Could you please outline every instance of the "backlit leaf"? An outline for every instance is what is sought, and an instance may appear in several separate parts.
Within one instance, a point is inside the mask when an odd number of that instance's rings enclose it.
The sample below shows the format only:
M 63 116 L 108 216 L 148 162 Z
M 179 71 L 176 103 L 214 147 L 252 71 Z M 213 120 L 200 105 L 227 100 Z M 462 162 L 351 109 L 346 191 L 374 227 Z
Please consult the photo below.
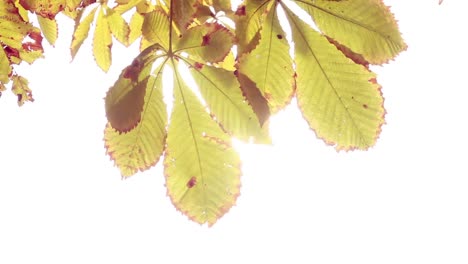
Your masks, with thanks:
M 101 8 L 97 18 L 95 31 L 93 41 L 93 53 L 95 60 L 97 64 L 103 71 L 107 72 L 111 64 L 111 54 L 112 38 L 107 19 L 104 14 Z
M 293 96 L 295 83 L 294 80 L 294 71 L 292 67 L 292 60 L 289 51 L 289 45 L 286 39 L 285 33 L 280 26 L 278 18 L 276 14 L 276 8 L 271 8 L 270 12 L 262 25 L 261 36 L 260 40 L 256 48 L 252 52 L 245 54 L 239 59 L 238 70 L 250 78 L 260 90 L 264 98 L 266 98 L 272 112 L 276 112 L 286 106 Z
M 224 59 L 230 51 L 233 44 L 233 35 L 229 30 L 217 23 L 205 23 L 205 24 L 188 29 L 182 36 L 174 48 L 175 52 L 187 52 L 191 57 L 193 59 L 206 62 L 218 62 Z
M 260 37 L 259 33 L 264 17 L 271 5 L 275 1 L 267 0 L 245 0 L 243 4 L 239 6 L 236 12 L 234 17 L 236 24 L 236 36 L 238 48 L 238 54 L 241 54 L 249 52 L 257 45 Z
M 161 10 L 158 9 L 146 14 L 144 20 L 142 28 L 142 33 L 145 39 L 146 39 L 151 43 L 159 43 L 164 49 L 169 50 L 169 36 L 170 28 L 169 30 L 170 25 L 168 16 Z
M 356 64 L 351 60 L 343 55 L 334 45 L 330 44 L 324 36 L 314 30 L 289 11 L 287 11 L 288 20 L 291 25 L 293 38 L 295 45 L 295 52 L 297 76 L 297 98 L 299 106 L 310 127 L 314 129 L 318 137 L 322 138 L 328 143 L 336 146 L 337 150 L 366 149 L 373 146 L 380 132 L 380 128 L 384 121 L 383 117 L 385 112 L 383 106 L 383 99 L 378 86 L 375 82 L 375 75 L 363 66 Z
M 55 19 L 51 19 L 40 16 L 37 16 L 38 21 L 43 34 L 47 41 L 52 45 L 54 45 L 58 35 L 58 28 L 57 23 Z
M 156 52 L 158 48 L 156 45 L 148 48 L 133 60 L 132 64 L 124 69 L 116 82 L 109 90 L 105 98 L 106 114 L 110 124 L 117 132 L 127 132 L 134 128 L 140 121 L 144 106 L 144 100 L 147 87 L 148 78 L 153 64 L 157 57 Z
M 87 37 L 90 30 L 91 23 L 93 22 L 97 8 L 96 6 L 82 21 L 75 21 L 75 28 L 71 45 L 71 53 L 72 59 L 73 59 L 84 41 Z
M 247 104 L 239 86 L 240 86 L 233 72 L 227 70 L 206 65 L 195 64 L 196 66 L 190 68 L 192 75 L 200 90 L 201 94 L 209 107 L 211 112 L 226 131 L 243 140 L 247 140 L 252 136 L 259 138 L 264 137 L 260 124 L 250 105 Z
M 239 194 L 240 182 L 240 161 L 238 156 L 231 145 L 229 136 L 222 131 L 218 125 L 210 116 L 193 93 L 184 83 L 179 74 L 175 71 L 174 103 L 168 130 L 167 147 L 164 161 L 167 191 L 175 207 L 197 223 L 212 225 L 233 206 Z
M 297 2 L 312 16 L 314 21 L 323 33 L 356 52 L 363 55 L 365 59 L 374 64 L 381 64 L 393 58 L 402 51 L 406 49 L 406 45 L 402 38 L 395 20 L 388 7 L 380 0 L 327 1 L 325 0 L 305 0 Z
M 173 22 L 175 23 L 179 32 L 184 33 L 190 24 L 197 9 L 196 7 L 197 5 L 198 0 L 186 0 L 180 1 L 174 0 L 170 2 L 173 5 L 171 9 L 172 9 Z
M 17 97 L 17 102 L 19 106 L 21 106 L 26 102 L 28 101 L 33 102 L 34 100 L 32 96 L 32 92 L 29 87 L 29 83 L 27 79 L 21 76 L 17 75 L 13 75 L 11 78 L 13 82 L 12 87 L 12 91 Z
M 19 0 L 20 4 L 26 9 L 37 14 L 46 18 L 53 19 L 57 13 L 61 11 L 65 8 L 66 4 L 66 0 Z
M 11 71 L 11 67 L 8 58 L 3 49 L 4 48 L 0 48 L 0 83 L 7 83 L 9 82 L 9 78 Z
M 167 118 L 166 107 L 162 98 L 162 64 L 154 70 L 154 74 L 148 77 L 144 101 L 144 110 L 141 114 L 141 120 L 135 128 L 126 133 L 120 133 L 114 129 L 108 124 L 105 130 L 105 145 L 109 154 L 121 172 L 123 177 L 128 177 L 133 175 L 139 171 L 143 171 L 155 165 L 158 161 L 163 152 L 165 144 Z
M 130 31 L 129 27 L 127 23 L 122 17 L 120 14 L 108 8 L 107 13 L 107 18 L 109 27 L 112 34 L 119 42 L 126 46 L 128 46 L 129 41 L 128 40 L 128 36 L 129 38 Z
M 130 32 L 128 38 L 128 43 L 131 44 L 136 40 L 142 35 L 142 27 L 144 19 L 144 18 L 142 15 L 137 12 L 135 12 L 132 16 L 132 17 L 129 24 L 129 30 Z

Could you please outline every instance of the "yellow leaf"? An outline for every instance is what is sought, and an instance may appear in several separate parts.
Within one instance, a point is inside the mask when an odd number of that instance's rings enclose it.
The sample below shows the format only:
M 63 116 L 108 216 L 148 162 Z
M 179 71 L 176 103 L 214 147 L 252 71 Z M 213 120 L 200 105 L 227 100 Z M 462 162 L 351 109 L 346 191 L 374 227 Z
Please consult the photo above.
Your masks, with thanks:
M 238 156 L 231 145 L 229 136 L 222 131 L 218 125 L 210 116 L 193 93 L 181 79 L 180 75 L 175 70 L 174 75 L 174 103 L 168 130 L 167 147 L 164 162 L 167 191 L 175 207 L 194 221 L 201 224 L 207 223 L 211 226 L 233 206 L 239 194 L 240 184 L 240 161 Z
M 7 56 L 4 51 L 3 48 L 0 48 L 0 83 L 8 83 L 9 81 L 9 77 L 11 72 L 11 68 L 10 63 Z
M 171 7 L 173 19 L 173 21 L 180 33 L 184 33 L 192 21 L 194 15 L 196 11 L 196 7 L 198 0 L 184 0 L 182 1 L 171 1 L 172 6 Z
M 382 64 L 393 58 L 402 51 L 406 49 L 406 45 L 403 40 L 400 33 L 396 22 L 388 7 L 380 0 L 326 1 L 328 0 L 307 0 L 297 2 L 301 6 L 312 16 L 314 21 L 323 33 L 349 48 L 353 51 L 364 56 L 366 60 L 373 64 Z
M 141 120 L 135 128 L 126 133 L 120 133 L 114 129 L 108 124 L 105 130 L 105 145 L 109 154 L 121 172 L 123 177 L 128 177 L 133 175 L 137 172 L 146 170 L 157 163 L 164 149 L 165 143 L 167 118 L 166 107 L 162 98 L 162 64 L 154 71 L 154 75 L 148 77 L 144 102 L 144 111 L 141 116 Z
M 205 24 L 193 27 L 187 30 L 177 42 L 174 48 L 174 52 L 186 52 L 190 55 L 192 59 L 213 63 L 222 61 L 230 51 L 233 44 L 233 35 L 229 30 L 217 23 L 205 23 Z
M 315 131 L 318 137 L 323 138 L 327 143 L 335 146 L 337 150 L 366 149 L 374 145 L 384 121 L 383 117 L 385 112 L 380 88 L 375 81 L 375 75 L 361 65 L 355 63 L 344 55 L 322 35 L 315 31 L 288 10 L 287 14 L 292 30 L 292 35 L 295 46 L 295 56 L 297 76 L 297 100 L 304 117 Z
M 111 52 L 112 40 L 111 33 L 109 28 L 107 19 L 104 14 L 103 10 L 101 9 L 97 17 L 96 26 L 93 41 L 93 53 L 95 60 L 97 64 L 103 71 L 107 72 L 111 64 Z
M 124 45 L 128 46 L 129 42 L 128 40 L 130 31 L 129 27 L 127 23 L 122 17 L 120 14 L 110 9 L 107 9 L 107 17 L 108 23 L 110 30 L 115 38 Z
M 26 102 L 28 101 L 33 102 L 34 100 L 32 96 L 32 92 L 29 87 L 29 83 L 27 79 L 21 76 L 15 75 L 14 74 L 11 78 L 13 82 L 12 87 L 12 92 L 16 95 L 17 95 L 18 105 L 21 106 Z
M 51 19 L 55 18 L 56 14 L 64 9 L 66 5 L 66 0 L 19 0 L 20 4 L 26 9 L 43 17 Z
M 140 14 L 137 12 L 135 12 L 132 16 L 132 17 L 129 24 L 129 30 L 130 30 L 128 39 L 128 43 L 131 44 L 142 35 L 142 27 L 144 19 L 144 17 Z
M 134 128 L 140 121 L 142 112 L 144 108 L 144 99 L 147 88 L 148 79 L 154 61 L 160 56 L 156 55 L 157 46 L 151 46 L 144 51 L 137 57 L 133 60 L 132 64 L 123 70 L 115 84 L 110 89 L 105 98 L 106 114 L 110 124 L 117 132 L 127 132 Z
M 221 68 L 216 68 L 211 66 L 194 63 L 190 70 L 194 79 L 198 86 L 201 94 L 209 107 L 211 113 L 226 131 L 243 140 L 248 141 L 250 137 L 259 138 L 264 138 L 263 132 L 261 128 L 260 123 L 257 118 L 250 105 L 246 102 L 234 73 Z
M 51 19 L 40 16 L 37 16 L 38 21 L 43 34 L 47 40 L 51 45 L 54 45 L 58 35 L 58 28 L 57 23 L 55 19 Z
M 158 9 L 144 15 L 144 21 L 142 27 L 142 33 L 144 37 L 148 41 L 153 44 L 158 42 L 165 50 L 169 50 L 170 36 L 169 31 L 170 33 L 169 24 L 169 18 L 162 10 Z M 174 36 L 176 34 L 171 34 Z
M 259 37 L 259 33 L 264 18 L 269 8 L 274 1 L 268 0 L 246 0 L 240 5 L 235 13 L 234 18 L 236 25 L 236 36 L 238 48 L 238 55 L 249 52 L 255 48 L 258 43 Z
M 71 53 L 72 59 L 73 59 L 84 41 L 87 37 L 90 30 L 91 23 L 93 22 L 97 8 L 96 6 L 82 21 L 79 21 L 80 16 L 75 22 L 75 28 L 71 45 Z
M 238 70 L 252 80 L 260 90 L 263 96 L 268 102 L 271 112 L 276 112 L 285 107 L 290 101 L 293 95 L 295 86 L 294 75 L 294 71 L 292 67 L 292 60 L 289 51 L 289 45 L 286 39 L 285 33 L 280 25 L 276 12 L 276 7 L 270 9 L 268 14 L 262 25 L 261 36 L 260 40 L 256 48 L 252 52 L 245 54 L 239 59 Z
M 139 4 L 143 2 L 146 2 L 146 0 L 128 0 L 124 1 L 117 1 L 117 5 L 118 4 L 114 9 L 114 11 L 120 14 L 122 14 L 128 11 L 133 8 Z

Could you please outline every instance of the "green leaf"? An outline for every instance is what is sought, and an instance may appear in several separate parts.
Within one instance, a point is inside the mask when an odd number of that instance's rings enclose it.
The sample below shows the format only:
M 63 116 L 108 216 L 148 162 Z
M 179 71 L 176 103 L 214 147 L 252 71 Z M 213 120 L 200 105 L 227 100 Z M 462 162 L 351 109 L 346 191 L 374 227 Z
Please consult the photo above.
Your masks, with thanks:
M 111 54 L 112 38 L 107 19 L 104 14 L 102 7 L 98 13 L 93 41 L 93 54 L 96 62 L 99 67 L 106 73 L 110 67 L 112 59 L 111 58 Z
M 164 161 L 166 181 L 168 193 L 175 207 L 194 221 L 201 224 L 207 223 L 211 226 L 233 206 L 239 194 L 240 184 L 240 161 L 238 156 L 231 145 L 229 136 L 221 130 L 217 123 L 213 120 L 197 98 L 181 79 L 179 74 L 175 71 L 174 76 L 174 105 L 168 130 L 167 147 Z
M 393 58 L 402 51 L 406 49 L 406 45 L 403 40 L 400 33 L 396 22 L 388 7 L 381 1 L 375 0 L 332 1 L 322 0 L 306 0 L 297 2 L 312 16 L 314 21 L 323 33 L 349 48 L 355 52 L 363 55 L 366 60 L 373 64 L 382 64 Z
M 43 34 L 47 41 L 52 45 L 54 45 L 58 35 L 58 28 L 57 23 L 55 19 L 51 19 L 40 16 L 37 16 L 38 21 Z
M 383 107 L 383 100 L 379 87 L 375 82 L 375 75 L 361 65 L 356 64 L 342 53 L 324 37 L 303 22 L 288 9 L 287 16 L 292 29 L 292 34 L 295 45 L 295 51 L 297 78 L 297 100 L 304 117 L 315 131 L 318 137 L 322 138 L 329 144 L 335 145 L 337 150 L 366 149 L 373 146 L 380 132 L 381 125 L 385 122 L 383 118 L 385 111 Z
M 75 28 L 71 45 L 71 52 L 72 60 L 87 37 L 90 30 L 91 23 L 93 22 L 97 8 L 96 6 L 81 22 L 79 20 L 80 16 L 76 17 L 78 18 L 75 22 Z
M 154 62 L 157 58 L 156 51 L 158 50 L 158 46 L 154 45 L 145 50 L 137 57 L 133 60 L 132 64 L 124 69 L 116 82 L 109 90 L 105 98 L 106 114 L 109 122 L 114 129 L 119 132 L 127 132 L 134 128 L 140 121 L 144 106 L 144 100 L 149 76 Z
M 127 23 L 119 13 L 111 9 L 107 9 L 107 17 L 109 28 L 113 36 L 121 43 L 126 46 L 130 45 L 129 44 L 129 37 L 130 31 L 129 26 Z
M 268 102 L 271 111 L 276 112 L 286 106 L 290 101 L 293 95 L 295 87 L 294 75 L 294 71 L 292 67 L 292 60 L 289 51 L 289 45 L 286 39 L 286 35 L 280 25 L 276 12 L 276 7 L 272 7 L 262 25 L 261 38 L 257 46 L 252 52 L 245 54 L 239 59 L 238 70 L 250 78 L 254 82 Z
M 192 59 L 204 62 L 211 62 L 213 63 L 222 61 L 230 51 L 233 44 L 234 35 L 229 30 L 217 23 L 205 23 L 205 24 L 193 27 L 187 30 L 177 42 L 174 48 L 175 52 L 186 52 L 190 55 Z
M 227 70 L 206 65 L 197 64 L 193 64 L 190 70 L 194 79 L 198 86 L 201 94 L 209 107 L 211 113 L 226 131 L 241 139 L 246 141 L 252 136 L 258 139 L 265 138 L 259 122 L 251 106 L 247 104 L 239 86 L 240 86 L 233 72 Z
M 109 154 L 121 172 L 123 177 L 128 177 L 133 175 L 139 171 L 143 171 L 155 165 L 158 161 L 164 150 L 165 143 L 167 118 L 166 107 L 163 101 L 162 94 L 162 70 L 164 63 L 155 69 L 154 74 L 148 77 L 144 101 L 144 110 L 141 114 L 141 120 L 135 128 L 126 133 L 120 133 L 114 129 L 108 124 L 105 130 L 105 145 Z

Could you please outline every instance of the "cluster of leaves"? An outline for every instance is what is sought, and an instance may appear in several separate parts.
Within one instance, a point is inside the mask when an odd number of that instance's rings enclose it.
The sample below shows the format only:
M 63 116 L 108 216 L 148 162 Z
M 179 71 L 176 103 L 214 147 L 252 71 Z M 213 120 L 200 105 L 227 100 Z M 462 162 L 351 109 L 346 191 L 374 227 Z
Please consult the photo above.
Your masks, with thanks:
M 104 71 L 108 71 L 112 60 L 111 48 L 114 39 L 127 46 L 139 39 L 141 52 L 123 71 L 104 99 L 108 121 L 105 130 L 105 147 L 125 178 L 154 166 L 164 155 L 164 167 L 168 194 L 176 208 L 198 223 L 213 224 L 233 206 L 239 193 L 240 183 L 240 159 L 230 143 L 233 136 L 245 141 L 270 142 L 267 129 L 269 116 L 284 108 L 295 96 L 304 117 L 320 139 L 340 150 L 366 149 L 374 145 L 384 121 L 383 99 L 375 74 L 370 71 L 369 64 L 384 64 L 406 48 L 389 8 L 380 0 L 246 0 L 233 9 L 230 0 L 117 0 L 111 4 L 104 0 L 7 0 L 0 4 L 0 39 L 3 49 L 0 53 L 0 74 L 1 90 L 12 79 L 13 88 L 23 100 L 32 99 L 25 78 L 15 75 L 12 65 L 23 61 L 32 62 L 42 55 L 42 35 L 52 44 L 57 37 L 56 13 L 63 12 L 76 22 L 70 53 L 74 57 L 94 24 L 93 52 L 97 65 Z M 173 87 L 163 89 L 163 72 L 172 73 Z M 37 14 L 40 30 L 28 22 L 26 10 Z M 173 99 L 172 105 L 167 106 L 162 94 Z M 184 68 L 190 73 L 192 81 L 188 81 Z M 304 17 L 312 18 L 313 24 L 304 21 Z M 124 14 L 130 14 L 128 22 Z

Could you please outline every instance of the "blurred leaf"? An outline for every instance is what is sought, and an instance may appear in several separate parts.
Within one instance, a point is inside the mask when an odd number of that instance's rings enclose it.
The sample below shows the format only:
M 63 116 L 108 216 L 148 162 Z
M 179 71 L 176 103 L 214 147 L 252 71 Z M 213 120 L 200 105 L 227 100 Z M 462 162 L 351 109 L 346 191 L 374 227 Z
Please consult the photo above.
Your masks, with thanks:
M 11 78 L 13 82 L 12 87 L 12 91 L 17 97 L 17 102 L 19 106 L 21 106 L 26 102 L 28 101 L 33 102 L 34 100 L 32 96 L 32 92 L 29 87 L 29 83 L 27 79 L 21 76 L 15 75 L 14 74 Z

